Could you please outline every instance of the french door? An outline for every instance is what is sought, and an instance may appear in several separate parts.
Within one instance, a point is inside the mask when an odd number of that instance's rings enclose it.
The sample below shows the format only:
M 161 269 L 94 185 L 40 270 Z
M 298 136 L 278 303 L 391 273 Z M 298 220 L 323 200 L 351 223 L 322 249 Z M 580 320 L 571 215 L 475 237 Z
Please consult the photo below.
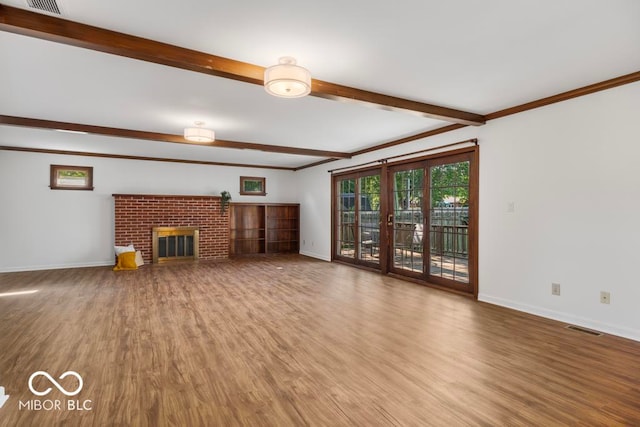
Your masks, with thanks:
M 380 266 L 381 247 L 380 236 L 381 176 L 380 171 L 376 170 L 342 177 L 334 181 L 334 257 L 343 261 L 366 265 L 376 268 Z
M 424 241 L 425 217 L 424 213 L 425 185 L 425 166 L 421 163 L 414 163 L 389 169 L 391 189 L 388 193 L 390 207 L 387 222 L 390 247 L 389 256 L 389 264 L 391 272 L 417 278 L 422 278 L 424 270 L 425 248 Z
M 478 147 L 447 152 L 415 160 L 384 164 L 380 167 L 333 176 L 333 259 L 378 269 L 384 274 L 390 273 L 411 278 L 429 284 L 477 296 L 477 243 Z
M 424 280 L 434 284 L 465 292 L 475 292 L 470 273 L 475 269 L 475 257 L 470 257 L 470 248 L 474 245 L 476 217 L 474 209 L 476 202 L 472 189 L 473 155 L 470 153 L 431 159 L 395 166 L 388 169 L 390 190 L 388 194 L 389 204 L 388 226 L 390 235 L 389 268 L 393 273 Z

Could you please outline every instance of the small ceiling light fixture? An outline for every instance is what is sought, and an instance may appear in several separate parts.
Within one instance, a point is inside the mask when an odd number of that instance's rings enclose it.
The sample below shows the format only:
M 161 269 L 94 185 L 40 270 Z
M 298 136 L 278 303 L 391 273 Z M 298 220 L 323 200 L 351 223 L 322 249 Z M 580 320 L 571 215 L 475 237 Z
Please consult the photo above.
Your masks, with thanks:
M 309 94 L 311 90 L 311 76 L 308 70 L 300 66 L 296 65 L 296 60 L 292 57 L 288 57 L 279 58 L 279 64 L 265 69 L 264 76 L 264 82 L 265 90 L 270 94 L 278 97 L 291 98 L 296 98 L 305 96 Z
M 195 142 L 199 142 L 203 143 L 212 142 L 215 140 L 215 134 L 213 130 L 208 129 L 201 127 L 206 123 L 199 121 L 195 122 L 196 127 L 184 128 L 184 138 L 189 141 Z

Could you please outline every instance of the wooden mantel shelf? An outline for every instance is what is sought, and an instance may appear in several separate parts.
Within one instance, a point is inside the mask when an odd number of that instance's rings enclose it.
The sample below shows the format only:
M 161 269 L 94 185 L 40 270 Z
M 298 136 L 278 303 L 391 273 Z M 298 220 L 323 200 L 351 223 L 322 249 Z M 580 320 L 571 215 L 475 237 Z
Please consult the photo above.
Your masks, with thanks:
M 153 198 L 187 198 L 196 199 L 200 198 L 205 199 L 211 199 L 209 198 L 220 199 L 222 196 L 208 195 L 182 195 L 160 194 L 112 194 L 112 197 L 131 197 L 142 198 L 146 197 Z

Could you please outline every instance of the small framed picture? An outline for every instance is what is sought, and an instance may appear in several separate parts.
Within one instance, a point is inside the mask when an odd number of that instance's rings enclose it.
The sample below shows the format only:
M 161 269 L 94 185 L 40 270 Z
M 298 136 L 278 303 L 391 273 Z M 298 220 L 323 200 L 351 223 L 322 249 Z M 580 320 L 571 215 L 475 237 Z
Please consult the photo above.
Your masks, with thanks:
M 50 165 L 50 188 L 57 190 L 87 190 L 91 191 L 94 189 L 93 184 L 93 167 L 56 165 Z
M 266 196 L 266 178 L 262 177 L 240 177 L 240 195 L 249 195 Z

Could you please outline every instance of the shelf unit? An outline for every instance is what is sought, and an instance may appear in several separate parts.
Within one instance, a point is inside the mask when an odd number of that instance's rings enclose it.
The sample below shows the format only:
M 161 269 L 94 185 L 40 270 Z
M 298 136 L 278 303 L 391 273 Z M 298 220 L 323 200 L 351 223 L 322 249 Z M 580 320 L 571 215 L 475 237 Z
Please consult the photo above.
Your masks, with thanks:
M 267 253 L 299 253 L 299 204 L 265 204 L 243 203 L 230 203 L 230 255 L 260 254 Z
M 230 230 L 230 255 L 243 254 L 256 254 L 265 252 L 265 216 L 266 210 L 264 205 L 234 204 L 230 204 L 230 218 L 229 222 Z
M 266 205 L 267 240 L 266 242 L 267 246 L 266 253 L 299 252 L 299 205 Z

